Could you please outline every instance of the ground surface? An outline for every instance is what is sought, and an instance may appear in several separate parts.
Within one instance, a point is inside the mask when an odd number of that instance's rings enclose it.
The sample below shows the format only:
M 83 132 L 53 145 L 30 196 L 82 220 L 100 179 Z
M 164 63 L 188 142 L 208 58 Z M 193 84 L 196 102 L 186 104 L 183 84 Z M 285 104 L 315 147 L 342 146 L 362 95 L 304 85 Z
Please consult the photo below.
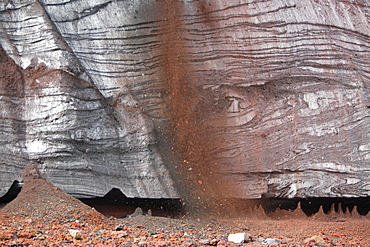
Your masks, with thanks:
M 360 216 L 356 214 L 352 216 L 336 214 L 326 215 L 322 213 L 310 218 L 305 217 L 299 210 L 289 214 L 282 212 L 276 213 L 268 218 L 259 208 L 251 216 L 220 218 L 205 217 L 200 219 L 188 217 L 177 219 L 141 215 L 123 219 L 109 218 L 103 215 L 60 190 L 42 178 L 36 170 L 29 169 L 24 178 L 25 183 L 21 192 L 17 198 L 0 210 L 0 246 L 203 246 L 212 244 L 222 246 L 273 246 L 277 244 L 259 245 L 270 238 L 281 241 L 280 246 L 370 246 L 370 222 L 367 216 Z M 248 243 L 236 244 L 227 241 L 227 236 L 232 233 L 245 233 L 250 236 Z M 82 234 L 80 239 L 73 238 L 69 230 L 77 230 Z M 316 240 L 307 239 L 314 236 Z

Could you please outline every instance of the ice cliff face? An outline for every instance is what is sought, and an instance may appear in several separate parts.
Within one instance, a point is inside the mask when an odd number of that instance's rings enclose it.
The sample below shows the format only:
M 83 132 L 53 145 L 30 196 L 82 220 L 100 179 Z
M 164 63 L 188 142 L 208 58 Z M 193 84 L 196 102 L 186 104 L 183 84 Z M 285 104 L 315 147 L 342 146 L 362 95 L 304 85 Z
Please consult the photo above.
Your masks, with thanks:
M 127 197 L 178 198 L 184 183 L 193 182 L 201 188 L 221 191 L 225 187 L 232 187 L 233 196 L 244 198 L 258 198 L 262 195 L 277 197 L 361 197 L 370 195 L 370 173 L 369 110 L 370 6 L 368 1 L 320 1 L 276 0 L 256 1 L 238 0 L 142 1 L 30 0 L 26 1 L 3 1 L 0 5 L 0 43 L 5 52 L 1 56 L 1 100 L 0 195 L 4 195 L 13 181 L 19 180 L 24 164 L 35 162 L 49 180 L 69 193 L 81 197 L 102 196 L 113 188 L 119 188 Z M 213 183 L 220 178 L 223 182 Z
M 1 174 L 2 192 L 6 192 L 10 184 L 15 180 L 20 181 L 23 167 L 26 163 L 35 163 L 44 174 L 55 184 L 74 195 L 80 197 L 103 196 L 113 188 L 120 188 L 128 197 L 143 197 L 164 198 L 173 197 L 177 195 L 169 175 L 157 150 L 154 145 L 153 128 L 148 118 L 137 108 L 132 108 L 116 103 L 114 111 L 96 87 L 90 83 L 64 71 L 44 68 L 30 69 L 23 71 L 10 61 L 3 55 L 2 67 L 11 81 L 8 85 L 2 84 L 1 93 L 2 112 L 1 119 L 2 123 Z

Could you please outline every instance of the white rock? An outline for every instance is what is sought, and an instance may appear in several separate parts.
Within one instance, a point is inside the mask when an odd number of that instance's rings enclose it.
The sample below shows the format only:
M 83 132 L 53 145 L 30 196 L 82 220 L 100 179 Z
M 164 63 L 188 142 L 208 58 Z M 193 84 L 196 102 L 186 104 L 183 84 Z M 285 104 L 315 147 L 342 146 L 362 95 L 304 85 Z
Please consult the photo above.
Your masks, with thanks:
M 250 236 L 245 233 L 237 233 L 233 234 L 230 234 L 228 237 L 228 241 L 231 242 L 238 243 L 242 243 L 250 239 Z
M 82 235 L 80 231 L 78 230 L 68 229 L 70 230 L 68 230 L 71 236 L 75 239 L 81 239 Z
M 266 244 L 275 244 L 273 243 L 281 244 L 281 241 L 278 239 L 268 238 L 264 240 L 261 244 L 265 245 Z

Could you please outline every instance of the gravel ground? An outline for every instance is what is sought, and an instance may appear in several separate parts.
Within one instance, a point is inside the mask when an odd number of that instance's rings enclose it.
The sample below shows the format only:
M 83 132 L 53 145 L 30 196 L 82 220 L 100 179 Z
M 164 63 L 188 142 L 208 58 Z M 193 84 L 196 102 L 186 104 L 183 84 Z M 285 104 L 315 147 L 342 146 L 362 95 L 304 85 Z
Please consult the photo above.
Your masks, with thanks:
M 369 216 L 334 214 L 327 215 L 319 213 L 313 217 L 308 218 L 298 209 L 293 212 L 281 211 L 267 217 L 261 209 L 256 209 L 252 215 L 240 217 L 216 217 L 193 218 L 189 216 L 178 219 L 140 215 L 121 219 L 104 216 L 95 210 L 57 188 L 44 179 L 35 169 L 31 168 L 24 175 L 24 185 L 18 197 L 0 210 L 0 246 L 7 246 L 149 246 L 205 246 L 209 245 L 228 246 L 370 246 L 370 226 Z M 235 243 L 228 241 L 228 235 L 235 233 L 245 233 L 246 243 Z

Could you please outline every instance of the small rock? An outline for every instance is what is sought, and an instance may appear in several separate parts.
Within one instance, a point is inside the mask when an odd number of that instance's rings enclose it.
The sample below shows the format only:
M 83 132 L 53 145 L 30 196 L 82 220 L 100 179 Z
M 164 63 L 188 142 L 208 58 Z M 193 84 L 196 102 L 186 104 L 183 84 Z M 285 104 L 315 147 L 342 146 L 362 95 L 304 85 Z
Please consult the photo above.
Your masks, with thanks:
M 200 239 L 199 244 L 204 245 L 210 245 L 210 240 L 206 239 L 205 240 L 201 240 Z
M 138 244 L 139 247 L 147 247 L 149 244 L 149 242 L 145 241 L 140 241 Z
M 221 239 L 217 244 L 217 246 L 226 246 L 227 244 L 227 242 L 225 240 Z
M 152 216 L 152 210 L 150 209 L 148 209 L 147 214 L 147 216 Z
M 230 242 L 239 243 L 248 242 L 252 240 L 251 236 L 246 234 L 247 233 L 237 233 L 235 234 L 230 234 L 228 237 L 228 241 Z
M 281 244 L 281 241 L 278 239 L 268 238 L 264 240 L 261 244 L 265 245 L 266 244 Z
M 314 235 L 316 236 L 313 236 L 304 240 L 304 241 L 305 246 L 312 247 L 310 246 L 324 245 L 325 243 L 325 241 L 323 237 L 319 235 Z
M 12 241 L 7 244 L 9 246 L 18 246 L 16 241 Z
M 123 224 L 119 224 L 115 229 L 115 231 L 120 231 L 124 229 L 124 225 Z
M 305 239 L 303 243 L 304 243 L 305 246 L 310 247 L 316 246 L 317 242 L 313 239 L 312 238 L 309 238 Z
M 112 231 L 111 235 L 115 238 L 120 238 L 127 237 L 128 235 L 127 231 Z
M 215 246 L 218 244 L 219 241 L 220 243 L 220 239 L 215 238 L 210 241 L 210 245 Z
M 146 240 L 146 237 L 140 237 L 138 238 L 134 238 L 134 243 L 144 242 L 148 242 Z
M 266 238 L 260 237 L 255 240 L 258 242 L 263 242 L 265 239 Z
M 196 246 L 195 242 L 191 240 L 190 240 L 186 242 L 185 245 L 187 247 L 189 247 Z
M 315 235 L 315 236 L 310 237 L 315 240 L 318 244 L 325 244 L 325 241 L 323 237 L 319 235 Z
M 25 223 L 30 224 L 34 221 L 30 218 L 29 218 L 25 220 Z
M 154 243 L 154 246 L 157 247 L 163 247 L 168 246 L 168 242 L 162 241 L 158 241 Z
M 68 230 L 70 234 L 72 237 L 72 238 L 77 239 L 81 239 L 82 235 L 80 231 L 78 230 L 74 230 L 70 229 Z
M 293 239 L 285 237 L 284 236 L 281 240 L 282 245 L 283 244 L 287 244 L 293 242 Z
M 220 240 L 221 239 L 213 239 L 210 241 L 210 245 L 215 246 L 217 245 Z
M 32 239 L 39 240 L 45 240 L 45 236 L 44 238 L 43 234 L 40 233 L 36 234 L 36 236 Z

